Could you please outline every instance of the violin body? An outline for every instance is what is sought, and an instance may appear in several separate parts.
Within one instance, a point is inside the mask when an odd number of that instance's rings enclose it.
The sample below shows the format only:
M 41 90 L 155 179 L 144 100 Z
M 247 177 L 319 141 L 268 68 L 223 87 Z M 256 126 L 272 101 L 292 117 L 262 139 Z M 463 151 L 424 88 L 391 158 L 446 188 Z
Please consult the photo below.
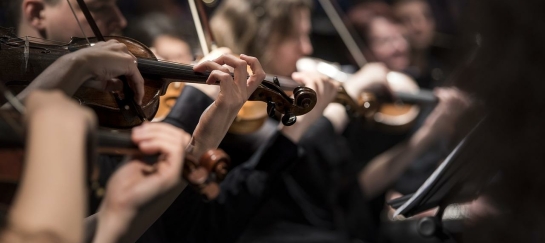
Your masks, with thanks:
M 87 45 L 87 39 L 73 38 L 71 42 L 65 45 L 60 46 L 35 43 L 30 43 L 25 44 L 25 41 L 14 37 L 6 33 L 4 29 L 0 29 L 4 31 L 0 31 L 0 58 L 3 64 L 0 68 L 0 80 L 15 93 L 22 91 L 26 87 L 55 60 L 60 57 Z M 113 128 L 128 128 L 136 126 L 143 123 L 138 117 L 130 114 L 128 110 L 120 109 L 113 93 L 98 90 L 86 87 L 80 87 L 73 96 L 79 103 L 90 107 L 96 112 L 99 123 L 102 126 Z M 142 109 L 147 119 L 150 120 L 155 116 L 159 105 L 159 98 L 163 91 L 165 84 L 164 80 L 160 79 L 153 79 L 145 78 L 144 87 L 145 91 L 142 105 Z M 106 37 L 107 40 L 114 39 L 127 45 L 131 53 L 138 57 L 149 58 L 155 58 L 154 54 L 140 43 L 129 38 L 121 37 Z M 28 58 L 25 59 L 25 48 L 28 52 Z
M 173 108 L 185 85 L 182 83 L 178 82 L 174 82 L 169 84 L 167 89 L 164 95 L 160 97 L 159 107 L 154 119 L 160 121 L 164 119 L 169 114 L 171 109 Z
M 23 174 L 25 157 L 24 140 L 9 124 L 9 122 L 0 119 L 0 192 L 0 211 L 7 211 L 12 202 Z M 187 154 L 185 158 L 182 177 L 195 189 L 207 199 L 212 200 L 216 198 L 220 192 L 219 183 L 225 178 L 230 160 L 229 156 L 223 151 L 219 150 L 209 150 L 198 160 Z M 114 132 L 100 129 L 97 133 L 98 146 L 89 146 L 88 154 L 133 155 L 138 156 L 145 160 L 156 161 L 158 155 L 148 156 L 143 154 L 139 151 L 137 146 L 132 142 L 130 133 L 124 132 Z M 91 189 L 99 196 L 103 195 L 104 189 L 99 185 L 98 180 L 100 173 L 92 158 L 87 158 L 88 164 L 88 176 Z M 13 117 L 20 121 L 20 116 L 10 111 L 2 110 L 0 118 L 6 115 Z
M 343 88 L 340 89 L 334 101 L 343 105 L 352 114 L 359 117 L 363 117 L 366 122 L 366 126 L 379 129 L 388 132 L 399 133 L 407 131 L 412 127 L 420 112 L 420 105 L 439 102 L 430 90 L 421 90 L 417 83 L 410 77 L 402 73 L 390 71 L 387 75 L 386 80 L 397 100 L 392 100 L 391 97 L 383 97 L 377 93 L 365 92 L 359 96 L 357 100 L 353 100 L 346 92 Z M 315 71 L 342 83 L 352 76 L 340 70 L 338 65 L 314 58 L 301 58 L 297 63 L 298 70 Z

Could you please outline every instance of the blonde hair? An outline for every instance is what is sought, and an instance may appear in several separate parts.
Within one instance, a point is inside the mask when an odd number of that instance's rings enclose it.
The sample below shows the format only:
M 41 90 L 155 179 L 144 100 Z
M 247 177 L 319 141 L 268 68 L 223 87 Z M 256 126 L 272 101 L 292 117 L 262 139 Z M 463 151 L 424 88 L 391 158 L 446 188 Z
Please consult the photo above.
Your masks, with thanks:
M 311 0 L 279 0 L 275 1 L 265 0 L 226 0 L 219 6 L 211 20 L 210 24 L 218 45 L 230 48 L 235 53 L 241 53 L 254 56 L 258 58 L 266 70 L 272 61 L 270 50 L 274 45 L 295 34 L 298 30 L 294 28 L 296 20 L 292 12 L 302 9 L 311 9 L 312 5 Z

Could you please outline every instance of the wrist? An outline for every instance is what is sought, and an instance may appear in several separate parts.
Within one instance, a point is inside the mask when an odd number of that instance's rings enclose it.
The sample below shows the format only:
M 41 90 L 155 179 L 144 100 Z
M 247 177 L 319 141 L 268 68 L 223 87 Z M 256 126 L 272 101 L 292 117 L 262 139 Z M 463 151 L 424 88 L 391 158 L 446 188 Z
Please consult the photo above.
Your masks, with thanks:
M 330 103 L 326 108 L 324 111 L 323 116 L 327 118 L 331 123 L 333 125 L 334 129 L 337 134 L 341 134 L 343 132 L 350 120 L 345 107 L 342 105 L 338 103 Z
M 97 214 L 98 221 L 96 234 L 94 238 L 94 242 L 117 242 L 126 234 L 129 227 L 136 214 L 136 213 L 129 210 L 117 209 L 113 209 L 103 205 L 100 210 Z
M 90 58 L 88 55 L 84 55 L 77 52 L 75 52 L 60 58 L 63 59 L 63 67 L 69 70 L 73 70 L 73 74 L 72 72 L 70 76 L 77 77 L 84 82 L 88 80 L 92 79 L 97 76 L 95 70 L 93 70 Z
M 230 117 L 236 117 L 238 113 L 242 108 L 244 106 L 244 102 L 236 102 L 231 100 L 227 101 L 226 100 L 226 99 L 220 96 L 211 104 L 219 110 L 215 113 Z

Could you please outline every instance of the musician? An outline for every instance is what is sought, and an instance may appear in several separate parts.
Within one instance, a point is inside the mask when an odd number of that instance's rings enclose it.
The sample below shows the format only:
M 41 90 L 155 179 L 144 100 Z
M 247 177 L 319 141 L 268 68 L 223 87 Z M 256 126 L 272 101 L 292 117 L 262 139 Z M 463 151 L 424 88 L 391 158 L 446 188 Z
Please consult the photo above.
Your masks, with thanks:
M 285 135 L 278 134 L 263 148 L 261 157 L 257 154 L 245 167 L 235 168 L 231 173 L 234 175 L 227 178 L 222 185 L 224 190 L 223 199 L 218 202 L 211 203 L 211 207 L 221 209 L 211 212 L 203 211 L 211 217 L 216 218 L 237 216 L 240 220 L 242 226 L 246 222 L 248 217 L 242 212 L 251 212 L 251 208 L 258 203 L 268 188 L 269 181 L 271 181 L 282 171 L 292 163 L 293 157 L 297 155 L 297 147 L 292 143 L 298 141 L 300 137 L 312 122 L 315 118 L 310 114 L 310 118 L 300 118 L 298 124 L 291 127 L 287 127 L 283 129 Z M 169 205 L 173 197 L 167 197 L 165 201 L 161 200 L 150 209 L 153 214 L 145 219 L 137 221 L 143 223 L 134 230 L 130 230 L 126 237 L 130 239 L 136 239 L 154 220 L 163 211 L 159 210 Z M 176 123 L 179 119 L 188 119 L 199 120 L 200 113 L 207 107 L 211 107 L 220 111 L 230 114 L 236 114 L 237 109 L 221 109 L 213 104 L 207 103 L 202 110 L 196 109 L 200 106 L 194 100 L 185 104 L 186 105 L 192 104 L 193 107 L 191 112 L 177 112 L 173 114 L 168 122 Z M 207 118 L 220 123 L 205 129 L 201 129 L 200 132 L 205 133 L 214 133 L 210 135 L 216 137 L 224 135 L 221 130 L 226 129 L 234 118 L 228 118 L 222 119 L 217 113 L 213 118 Z M 222 221 L 218 229 L 219 232 L 232 232 L 234 238 L 236 238 L 237 232 L 245 228 L 227 221 Z M 199 196 L 194 194 L 189 197 L 182 195 L 180 200 L 193 200 L 192 204 L 183 204 L 182 206 L 188 208 L 192 205 L 199 207 L 204 207 Z M 246 67 L 246 61 L 242 66 L 240 60 L 236 61 L 228 56 L 223 56 L 216 60 L 222 64 L 237 63 L 237 68 Z M 184 237 L 218 237 L 223 234 L 197 234 L 201 231 L 192 230 L 186 235 L 181 235 Z M 220 88 L 219 94 L 215 100 L 223 102 L 230 102 L 228 96 L 223 95 L 224 89 L 230 86 Z M 48 6 L 43 9 L 54 8 L 60 8 L 64 6 L 62 2 L 50 5 L 50 2 L 33 2 L 29 5 L 42 3 Z M 221 67 L 217 64 L 213 65 L 209 62 L 202 65 L 210 70 L 218 70 L 225 71 L 225 68 Z M 207 217 L 199 217 L 204 220 L 199 224 L 192 224 L 193 227 L 207 229 L 203 227 L 211 222 L 203 219 Z M 91 225 L 96 224 L 97 219 L 100 226 L 100 216 L 95 216 L 89 220 Z M 115 167 L 117 163 L 102 160 L 101 166 L 111 164 L 111 167 Z M 323 81 L 314 81 L 319 83 L 316 87 L 331 86 Z M 183 188 L 178 188 L 171 193 L 174 197 L 182 191 Z M 245 204 L 236 203 L 237 198 L 246 198 Z M 253 185 L 256 187 L 250 191 L 246 191 L 247 185 Z M 175 215 L 177 220 L 185 221 L 189 219 Z M 259 69 L 253 69 L 255 75 L 260 75 Z M 108 178 L 107 169 L 103 169 L 105 175 L 103 179 Z M 326 88 L 323 92 L 331 92 L 334 88 Z M 233 82 L 228 80 L 222 81 L 222 85 Z M 317 107 L 317 114 L 321 114 L 321 108 Z M 222 74 L 218 79 L 223 79 L 228 78 Z M 29 25 L 35 29 L 39 29 L 40 26 L 35 26 Z M 93 232 L 90 232 L 89 238 L 93 238 Z M 29 27 L 28 22 L 22 22 L 27 27 Z M 150 241 L 156 241 L 158 238 L 151 238 Z M 190 226 L 181 228 L 188 229 L 192 229 Z M 191 191 L 185 190 L 186 194 L 191 193 Z M 48 26 L 51 28 L 59 28 L 55 26 Z M 123 18 L 110 18 L 120 20 Z M 247 56 L 242 59 L 249 60 Z M 56 31 L 44 31 L 47 33 Z M 196 128 L 195 133 L 200 130 Z M 26 6 L 25 1 L 22 6 Z M 247 182 L 244 178 L 249 178 Z M 75 20 L 72 24 L 76 25 Z M 26 28 L 20 28 L 21 31 Z M 255 64 L 255 60 L 251 63 Z M 189 129 L 194 129 L 194 126 Z M 181 205 L 177 203 L 174 205 Z M 160 226 L 158 230 L 161 231 Z M 177 228 L 180 229 L 178 224 Z
M 141 42 L 152 50 L 160 60 L 164 60 L 186 64 L 191 64 L 194 59 L 191 48 L 188 42 L 183 38 L 183 34 L 175 24 L 174 20 L 165 14 L 158 12 L 153 12 L 134 19 L 134 23 L 128 26 L 125 32 L 127 37 L 133 38 Z
M 87 135 L 93 133 L 96 125 L 96 118 L 94 113 L 70 100 L 60 91 L 34 91 L 26 98 L 26 116 L 28 136 L 25 154 L 25 164 L 21 183 L 13 205 L 10 210 L 7 225 L 0 236 L 1 242 L 80 242 L 83 238 L 83 218 L 86 213 L 86 168 L 91 158 L 86 158 L 89 154 L 87 150 Z M 132 220 L 138 213 L 139 208 L 165 193 L 180 182 L 185 147 L 190 143 L 189 134 L 168 124 L 167 123 L 146 124 L 133 130 L 132 139 L 144 154 L 162 154 L 153 166 L 134 157 L 121 166 L 111 183 L 115 185 L 106 197 L 107 202 L 127 200 L 129 195 L 133 196 L 131 204 L 135 207 L 112 208 L 112 206 L 103 206 L 114 212 L 103 214 L 99 230 L 101 238 L 98 242 L 113 242 L 130 225 Z
M 285 176 L 272 197 L 253 220 L 252 226 L 242 238 L 241 242 L 264 241 L 311 241 L 315 240 L 346 241 L 355 236 L 372 241 L 373 222 L 350 222 L 351 213 L 345 208 L 347 204 L 365 205 L 367 200 L 374 198 L 384 192 L 415 159 L 436 143 L 437 139 L 447 135 L 460 114 L 451 110 L 463 111 L 468 105 L 466 98 L 458 91 L 454 89 L 436 91 L 441 103 L 425 123 L 408 141 L 388 151 L 396 142 L 389 141 L 374 143 L 369 133 L 362 130 L 361 122 L 351 122 L 344 109 L 337 104 L 331 104 L 325 111 L 324 116 L 313 129 L 308 132 L 301 143 L 307 152 L 305 159 L 298 163 L 292 171 Z M 245 51 L 264 58 L 264 70 L 273 70 L 283 75 L 291 75 L 296 60 L 312 51 L 308 37 L 310 26 L 309 14 L 311 5 L 306 1 L 245 1 L 230 0 L 222 2 L 211 21 L 213 31 L 226 39 L 217 38 L 217 42 L 234 50 Z M 392 41 L 399 49 L 382 48 L 383 64 L 371 64 L 365 67 L 343 84 L 348 93 L 354 98 L 374 84 L 385 82 L 386 75 L 390 69 L 403 70 L 409 66 L 409 51 L 407 42 L 400 33 L 401 27 L 385 20 L 380 23 L 379 29 L 395 35 L 386 37 L 387 41 Z M 358 175 L 346 176 L 341 169 L 350 164 L 361 164 L 370 160 Z M 352 236 L 347 236 L 348 227 L 352 227 L 351 232 Z M 249 27 L 238 23 L 252 23 Z M 362 139 L 368 139 L 366 143 L 358 143 Z M 294 74 L 292 78 L 299 78 L 300 74 Z M 316 238 L 302 237 L 311 234 Z M 401 141 L 405 136 L 400 136 L 397 141 Z M 349 197 L 353 200 L 343 201 Z M 367 210 L 367 215 L 373 214 Z
M 86 179 L 86 144 L 88 132 L 96 127 L 96 119 L 93 113 L 87 109 L 79 106 L 68 99 L 60 91 L 38 91 L 32 93 L 26 100 L 26 114 L 27 144 L 25 154 L 25 165 L 19 187 L 4 228 L 0 229 L 0 242 L 79 242 L 83 236 L 83 224 L 81 220 L 85 215 L 86 203 L 85 193 Z M 52 137 L 59 140 L 51 142 Z
M 75 36 L 82 37 L 83 33 L 74 17 L 67 1 L 61 0 L 15 0 L 12 4 L 13 18 L 16 19 L 18 36 L 28 36 L 63 42 L 69 42 L 70 38 Z M 120 35 L 122 30 L 127 26 L 127 22 L 116 4 L 116 0 L 98 1 L 100 0 L 90 0 L 85 1 L 88 6 L 90 11 L 96 20 L 96 23 L 103 35 L 107 36 L 112 35 Z M 80 22 L 85 36 L 94 36 L 92 31 L 77 3 L 72 0 L 71 3 Z
M 436 33 L 436 22 L 430 6 L 428 2 L 423 0 L 400 0 L 394 2 L 392 9 L 395 16 L 403 26 L 405 35 L 410 45 L 411 53 L 410 52 L 411 62 L 410 73 L 414 76 L 422 87 L 435 87 L 440 86 L 444 83 L 445 79 L 448 74 L 445 63 L 450 48 L 449 41 L 447 36 Z

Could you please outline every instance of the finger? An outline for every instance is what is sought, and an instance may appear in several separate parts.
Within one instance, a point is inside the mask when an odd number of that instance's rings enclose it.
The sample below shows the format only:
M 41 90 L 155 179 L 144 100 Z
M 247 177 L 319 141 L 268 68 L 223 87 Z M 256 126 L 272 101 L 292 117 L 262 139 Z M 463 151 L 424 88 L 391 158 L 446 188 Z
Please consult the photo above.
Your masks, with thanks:
M 139 148 L 143 153 L 148 154 L 161 154 L 157 161 L 155 165 L 156 170 L 160 174 L 169 176 L 171 178 L 180 178 L 180 174 L 182 171 L 183 160 L 185 153 L 184 149 L 180 149 L 167 142 L 160 140 L 152 140 L 148 141 L 145 141 L 139 144 Z
M 291 77 L 292 77 L 293 80 L 303 85 L 316 91 L 316 85 L 307 81 L 306 81 L 305 77 L 305 73 L 301 72 L 294 72 Z
M 226 65 L 230 66 L 234 68 L 234 76 L 235 80 L 243 80 L 244 84 L 246 83 L 247 75 L 247 63 L 243 60 L 232 55 L 226 54 L 224 54 L 218 58 L 213 61 L 221 65 Z
M 105 91 L 116 92 L 122 91 L 123 89 L 123 84 L 120 79 L 115 78 L 113 79 L 111 79 L 106 81 L 105 80 L 106 84 L 104 88 Z
M 266 75 L 258 59 L 254 57 L 241 54 L 240 57 L 243 60 L 249 65 L 252 71 L 252 75 L 250 77 L 247 81 L 247 86 L 251 89 L 249 90 L 254 91 L 261 82 L 265 79 Z
M 208 71 L 217 70 L 227 73 L 231 73 L 230 72 L 228 68 L 217 63 L 213 61 L 205 61 L 194 66 L 193 69 L 196 72 L 204 72 Z
M 300 79 L 301 75 L 304 75 L 300 72 L 296 72 L 292 73 L 292 76 L 291 76 L 294 81 L 300 85 L 305 85 L 304 82 L 303 83 Z
M 233 77 L 231 77 L 231 75 L 224 72 L 222 72 L 218 70 L 213 70 L 208 78 L 206 82 L 208 84 L 215 84 L 219 82 L 222 91 L 226 92 L 226 89 L 230 90 L 233 82 Z
M 85 81 L 82 85 L 82 87 L 85 87 L 94 89 L 103 91 L 107 91 L 106 88 L 108 85 L 105 83 L 108 81 L 101 81 L 94 79 L 90 79 L 92 80 Z M 113 89 L 112 91 L 114 91 Z
M 131 57 L 132 63 L 129 63 L 127 72 L 123 75 L 125 75 L 135 94 L 134 98 L 137 103 L 137 104 L 142 105 L 142 103 L 144 96 L 145 91 L 144 86 L 144 79 L 138 69 L 136 59 L 137 58 Z
M 138 143 L 145 140 L 156 139 L 160 138 L 161 139 L 167 140 L 170 142 L 175 142 L 179 140 L 183 135 L 183 130 L 182 130 L 171 125 L 166 123 L 150 123 L 146 122 L 140 126 L 133 128 L 131 135 L 133 142 Z
M 114 42 L 109 42 L 107 43 L 109 47 L 112 50 L 120 52 L 129 53 L 128 47 L 124 44 L 119 42 L 117 40 Z
M 111 39 L 109 40 L 108 40 L 104 42 L 99 42 L 97 43 L 110 44 L 114 44 L 121 43 L 116 39 Z

